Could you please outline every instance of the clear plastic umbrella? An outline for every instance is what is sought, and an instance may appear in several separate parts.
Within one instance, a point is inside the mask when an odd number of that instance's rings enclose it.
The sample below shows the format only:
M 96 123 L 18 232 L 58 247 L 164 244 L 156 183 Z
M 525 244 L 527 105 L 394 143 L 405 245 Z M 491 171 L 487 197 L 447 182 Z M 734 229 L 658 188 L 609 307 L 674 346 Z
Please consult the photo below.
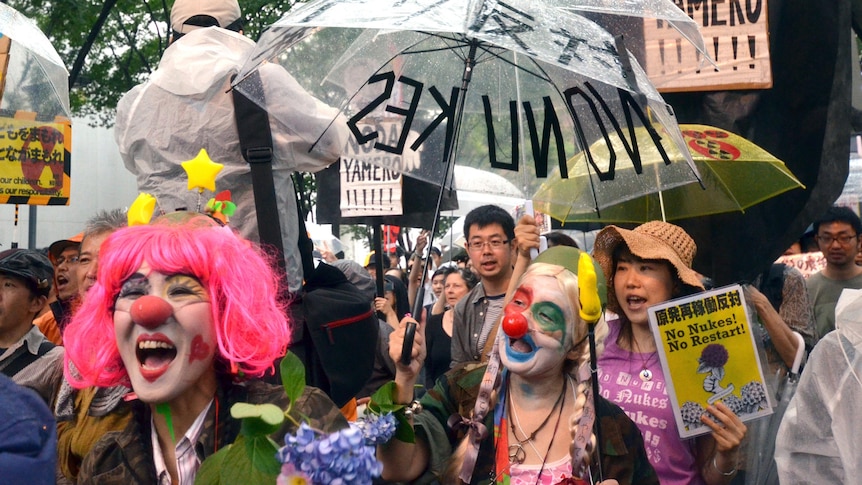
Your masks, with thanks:
M 540 0 L 499 2 L 491 0 L 321 0 L 294 8 L 265 32 L 238 77 L 234 87 L 278 117 L 271 104 L 288 102 L 263 93 L 258 84 L 243 82 L 252 72 L 259 71 L 263 77 L 275 62 L 286 67 L 302 87 L 341 111 L 326 130 L 349 129 L 349 141 L 358 160 L 450 188 L 454 165 L 464 165 L 508 179 L 529 198 L 542 181 L 560 173 L 567 174 L 566 164 L 575 153 L 589 152 L 592 142 L 614 135 L 626 140 L 613 157 L 602 159 L 588 155 L 583 163 L 586 171 L 601 172 L 602 177 L 577 193 L 560 194 L 566 203 L 576 199 L 585 210 L 605 207 L 633 194 L 664 190 L 698 180 L 698 175 L 671 110 L 621 41 L 584 16 Z M 649 153 L 662 161 L 652 174 L 622 168 L 638 165 Z M 627 188 L 620 197 L 611 188 L 622 183 Z
M 41 118 L 52 119 L 56 116 L 71 117 L 69 100 L 68 73 L 63 62 L 49 40 L 33 21 L 5 4 L 0 5 L 0 42 L 4 37 L 11 40 L 8 56 L 4 56 L 8 64 L 2 80 L 2 100 L 0 110 L 12 114 L 16 111 L 26 111 L 39 114 Z

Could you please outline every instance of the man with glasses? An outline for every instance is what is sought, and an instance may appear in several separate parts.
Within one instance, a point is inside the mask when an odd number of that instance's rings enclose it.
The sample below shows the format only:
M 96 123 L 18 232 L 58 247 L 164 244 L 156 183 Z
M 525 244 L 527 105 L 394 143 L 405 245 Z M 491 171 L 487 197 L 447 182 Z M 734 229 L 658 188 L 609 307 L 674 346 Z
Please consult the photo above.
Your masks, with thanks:
M 455 307 L 454 312 L 451 353 L 453 366 L 466 362 L 487 360 L 488 352 L 484 351 L 490 334 L 498 324 L 502 314 L 503 300 L 509 284 L 516 254 L 514 241 L 515 235 L 514 231 L 515 223 L 513 217 L 502 208 L 492 205 L 476 207 L 465 216 L 464 229 L 467 251 L 473 271 L 479 276 L 480 281 Z
M 806 283 L 815 318 L 818 338 L 835 329 L 835 306 L 842 291 L 846 288 L 858 289 L 862 288 L 862 267 L 855 264 L 855 259 L 860 250 L 860 240 L 859 236 L 862 231 L 862 224 L 858 215 L 848 208 L 833 206 L 813 226 L 816 241 L 826 260 L 826 268 L 810 276 Z

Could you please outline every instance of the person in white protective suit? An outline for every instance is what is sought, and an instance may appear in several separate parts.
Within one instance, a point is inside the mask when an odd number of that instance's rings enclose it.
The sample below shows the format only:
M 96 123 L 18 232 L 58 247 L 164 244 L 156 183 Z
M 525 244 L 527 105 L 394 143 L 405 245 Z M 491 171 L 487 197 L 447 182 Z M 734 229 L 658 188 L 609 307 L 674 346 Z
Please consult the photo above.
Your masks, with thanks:
M 258 241 L 257 223 L 250 169 L 241 154 L 230 83 L 254 48 L 255 43 L 241 34 L 241 10 L 236 0 L 177 0 L 171 9 L 172 42 L 148 81 L 132 89 L 118 102 L 115 135 L 126 168 L 136 175 L 138 190 L 156 196 L 160 211 L 169 212 L 182 208 L 196 210 L 200 199 L 204 203 L 215 194 L 205 190 L 202 195 L 188 190 L 188 179 L 181 164 L 194 158 L 203 147 L 213 161 L 225 165 L 216 180 L 216 191 L 229 190 L 237 209 L 230 223 L 246 238 Z M 339 113 L 304 91 L 290 74 L 277 64 L 264 63 L 259 70 L 268 105 L 273 143 L 273 172 L 289 289 L 292 293 L 300 289 L 303 273 L 297 242 L 298 223 L 294 188 L 290 176 L 295 171 L 316 172 L 337 161 L 348 138 L 344 123 L 333 123 L 318 141 L 318 137 Z M 288 111 L 289 115 L 275 115 L 275 111 Z
M 862 400 L 862 290 L 844 289 L 836 306 L 836 329 L 823 337 L 814 348 L 802 373 L 795 395 L 791 401 L 778 430 L 775 457 L 781 484 L 838 483 L 858 483 L 862 475 L 862 442 L 859 438 L 862 426 L 859 416 L 859 404 Z

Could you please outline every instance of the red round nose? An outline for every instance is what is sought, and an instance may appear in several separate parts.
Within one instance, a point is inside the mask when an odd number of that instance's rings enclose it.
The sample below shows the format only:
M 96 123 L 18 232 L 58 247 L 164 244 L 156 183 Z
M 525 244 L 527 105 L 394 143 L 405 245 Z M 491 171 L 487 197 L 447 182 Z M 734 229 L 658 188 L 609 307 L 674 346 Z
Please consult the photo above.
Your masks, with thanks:
M 507 336 L 516 339 L 522 338 L 528 332 L 528 322 L 522 313 L 507 313 L 502 320 L 502 327 Z
M 133 322 L 147 328 L 154 328 L 160 326 L 173 314 L 173 307 L 167 302 L 158 296 L 146 295 L 139 298 L 133 302 L 130 310 L 130 314 Z

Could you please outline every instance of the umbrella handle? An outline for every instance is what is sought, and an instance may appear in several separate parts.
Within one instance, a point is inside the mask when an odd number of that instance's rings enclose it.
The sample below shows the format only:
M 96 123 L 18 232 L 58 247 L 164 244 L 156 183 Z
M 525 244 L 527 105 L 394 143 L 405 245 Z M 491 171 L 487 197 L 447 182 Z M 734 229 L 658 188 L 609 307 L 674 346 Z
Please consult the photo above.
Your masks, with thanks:
M 805 344 L 804 339 L 799 332 L 793 331 L 793 334 L 797 342 L 797 349 L 796 353 L 791 370 L 792 374 L 798 374 L 803 358 L 805 354 Z
M 408 322 L 405 329 L 403 344 L 400 361 L 403 365 L 408 366 L 410 365 L 412 358 L 412 350 L 417 324 L 413 322 Z

